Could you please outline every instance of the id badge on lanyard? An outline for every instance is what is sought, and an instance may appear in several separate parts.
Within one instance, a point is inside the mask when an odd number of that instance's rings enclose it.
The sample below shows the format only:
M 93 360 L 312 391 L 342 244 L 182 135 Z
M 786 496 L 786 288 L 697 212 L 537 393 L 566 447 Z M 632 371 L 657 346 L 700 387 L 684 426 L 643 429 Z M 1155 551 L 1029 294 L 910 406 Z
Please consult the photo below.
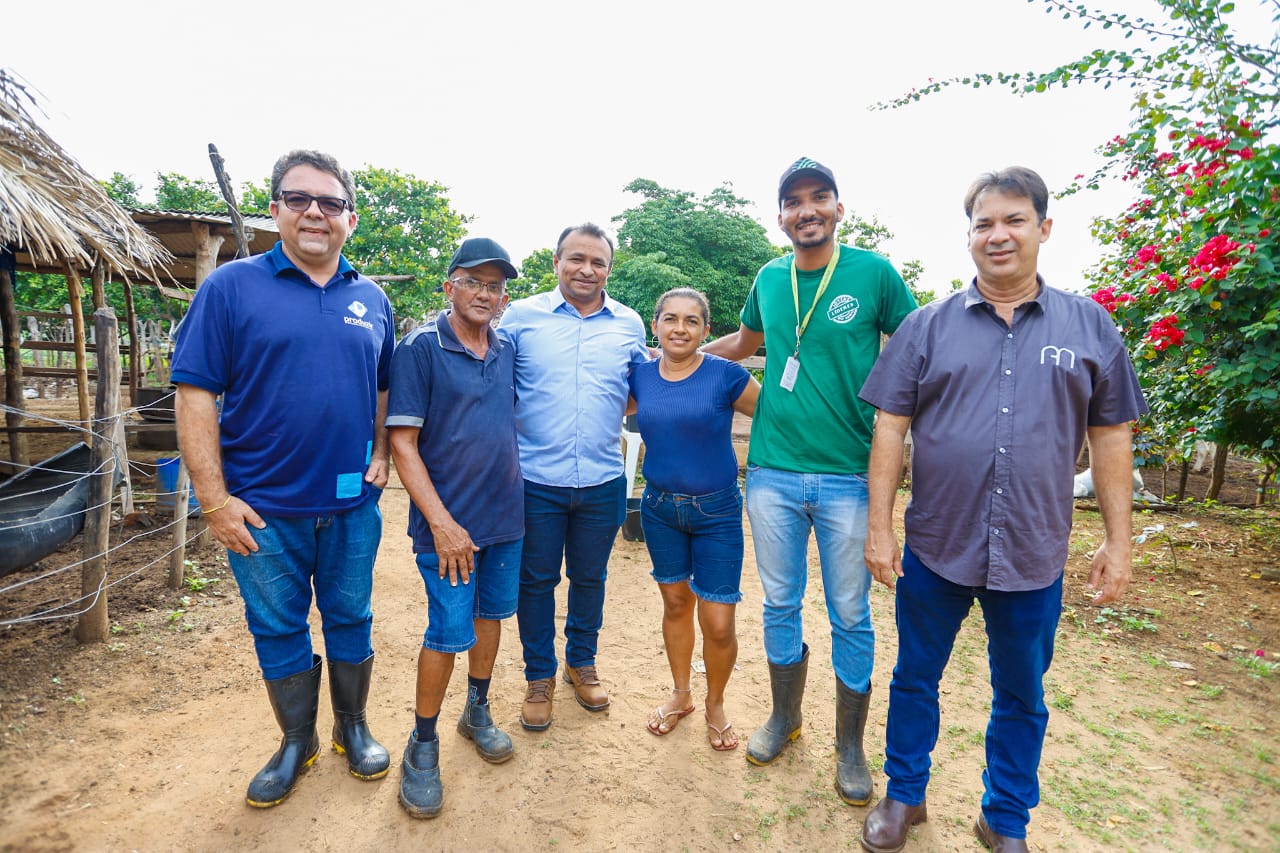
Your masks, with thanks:
M 800 367 L 799 353 L 801 340 L 816 307 L 828 286 L 838 262 L 840 247 L 838 242 L 833 245 L 833 251 L 818 287 L 812 304 L 802 320 L 800 314 L 797 271 L 793 254 L 790 272 L 793 296 L 797 320 L 795 349 L 792 355 L 788 357 L 779 384 L 781 390 L 793 391 L 799 375 Z

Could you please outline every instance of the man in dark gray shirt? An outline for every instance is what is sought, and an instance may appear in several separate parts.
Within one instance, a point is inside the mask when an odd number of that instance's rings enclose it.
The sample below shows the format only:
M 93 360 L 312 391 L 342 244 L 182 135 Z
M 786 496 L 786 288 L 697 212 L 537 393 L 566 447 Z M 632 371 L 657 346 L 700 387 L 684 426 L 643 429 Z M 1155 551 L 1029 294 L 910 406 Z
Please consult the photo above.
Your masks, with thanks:
M 1043 699 L 1043 678 L 1052 658 L 1073 507 L 1074 462 L 1086 433 L 1105 533 L 1087 581 L 1096 605 L 1117 600 L 1128 586 L 1131 569 L 1131 421 L 1147 410 L 1131 362 L 1109 314 L 1092 300 L 1047 287 L 1037 273 L 1038 248 L 1050 235 L 1046 185 L 1035 172 L 1016 167 L 978 177 L 965 197 L 970 250 L 978 272 L 969 289 L 919 309 L 902 321 L 859 394 L 878 409 L 869 468 L 869 516 L 865 563 L 878 581 L 895 588 L 899 650 L 891 686 L 886 741 L 887 794 L 868 816 L 860 843 L 874 853 L 902 850 L 911 826 L 927 820 L 925 793 L 939 726 L 938 685 L 961 623 L 977 598 L 988 630 L 993 700 L 986 741 L 985 792 L 974 829 L 979 839 L 996 851 L 1026 851 L 1026 825 L 1039 798 L 1038 767 L 1048 715 Z M 905 512 L 906 541 L 900 553 L 891 523 L 908 427 L 913 439 L 912 499 Z

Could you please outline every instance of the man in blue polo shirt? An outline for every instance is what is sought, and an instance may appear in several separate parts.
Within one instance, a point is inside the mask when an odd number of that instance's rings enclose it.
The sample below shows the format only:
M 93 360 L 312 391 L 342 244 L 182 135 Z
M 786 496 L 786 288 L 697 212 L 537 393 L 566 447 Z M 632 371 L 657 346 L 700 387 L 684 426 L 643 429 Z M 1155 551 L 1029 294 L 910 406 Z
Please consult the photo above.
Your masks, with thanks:
M 1033 170 L 1015 167 L 980 176 L 965 195 L 969 245 L 978 273 L 968 289 L 920 308 L 901 323 L 859 393 L 878 410 L 870 459 L 866 564 L 877 580 L 896 590 L 897 660 L 890 688 L 884 771 L 889 778 L 886 795 L 867 817 L 860 841 L 871 853 L 893 853 L 904 848 L 911 826 L 927 821 L 926 788 L 939 726 L 939 683 L 961 624 L 977 599 L 986 623 L 992 690 L 981 808 L 973 827 L 978 839 L 998 853 L 1027 851 L 1026 826 L 1039 797 L 1037 772 L 1048 718 L 1042 680 L 1052 661 L 1072 516 L 1074 463 L 1086 434 L 1105 534 L 1088 576 L 1091 604 L 1116 601 L 1131 578 L 1132 421 L 1147 409 L 1125 346 L 1109 314 L 1089 298 L 1048 287 L 1037 272 L 1038 249 L 1051 235 L 1046 184 Z M 908 427 L 913 440 L 912 497 L 905 514 L 905 543 L 900 553 L 893 529 L 893 508 Z
M 416 723 L 403 755 L 400 801 L 410 816 L 428 819 L 439 814 L 443 803 L 436 725 L 457 653 L 468 653 L 468 695 L 457 729 L 487 762 L 503 763 L 513 755 L 512 740 L 493 722 L 487 696 L 500 640 L 501 621 L 516 613 L 524 519 L 523 485 L 516 442 L 514 353 L 489 326 L 507 302 L 506 281 L 519 275 L 503 247 L 488 238 L 465 239 L 451 259 L 444 290 L 453 308 L 410 333 L 398 344 L 393 361 L 387 423 L 397 474 L 410 496 L 409 531 L 427 595 L 428 621 L 417 665 Z
M 284 736 L 279 749 L 248 786 L 247 804 L 266 808 L 280 803 L 320 752 L 316 728 L 322 662 L 312 651 L 308 619 L 313 597 L 322 617 L 334 718 L 333 747 L 347 757 L 349 772 L 361 779 L 379 779 L 389 771 L 389 754 L 370 734 L 364 717 L 373 664 L 371 595 L 373 565 L 381 534 L 380 493 L 387 480 L 389 452 L 383 420 L 395 337 L 392 311 L 383 291 L 349 264 L 340 251 L 357 223 L 352 176 L 327 154 L 299 149 L 279 159 L 272 170 L 270 211 L 278 226 L 281 240 L 266 254 L 224 264 L 200 285 L 177 340 L 172 377 L 177 386 L 176 411 L 181 449 L 209 530 L 228 551 L 274 714 Z
M 589 711 L 604 711 L 611 701 L 595 670 L 597 642 L 602 620 L 608 558 L 627 509 L 620 433 L 631 367 L 648 359 L 645 328 L 639 314 L 608 296 L 604 289 L 613 263 L 613 243 L 599 226 L 589 223 L 563 230 L 553 255 L 558 288 L 511 303 L 499 322 L 499 333 L 513 345 L 516 360 L 517 428 L 525 494 L 525 535 L 517 616 L 523 649 L 527 690 L 520 717 L 523 728 L 541 732 L 551 725 L 556 669 L 555 589 L 560 581 L 562 564 L 568 580 L 564 679 L 573 685 L 577 702 Z

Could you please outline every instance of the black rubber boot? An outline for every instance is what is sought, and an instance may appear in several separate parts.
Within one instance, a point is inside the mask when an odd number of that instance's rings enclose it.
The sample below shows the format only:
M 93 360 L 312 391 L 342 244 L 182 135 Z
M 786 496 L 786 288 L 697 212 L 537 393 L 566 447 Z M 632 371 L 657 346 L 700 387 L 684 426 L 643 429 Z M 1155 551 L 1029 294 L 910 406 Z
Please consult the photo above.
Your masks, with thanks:
M 773 707 L 770 717 L 762 727 L 753 732 L 748 741 L 746 757 L 750 763 L 760 766 L 770 764 L 778 758 L 789 741 L 796 739 L 801 734 L 802 722 L 801 706 L 805 687 L 810 648 L 805 644 L 801 660 L 791 665 L 769 665 Z
M 869 804 L 873 791 L 873 785 L 863 746 L 863 741 L 869 702 L 870 692 L 860 693 L 849 688 L 837 676 L 836 731 L 836 766 L 835 787 L 841 799 L 847 804 L 861 806 Z
M 371 679 L 374 655 L 357 664 L 329 660 L 329 680 L 334 719 L 332 735 L 333 747 L 338 753 L 346 755 L 351 775 L 364 780 L 377 780 L 387 775 L 390 765 L 389 753 L 372 735 L 366 723 L 365 712 Z
M 279 749 L 250 783 L 246 797 L 247 805 L 258 808 L 268 808 L 279 804 L 290 794 L 300 774 L 315 761 L 319 754 L 319 742 L 316 730 L 316 723 L 322 664 L 317 654 L 312 668 L 301 673 L 274 680 L 265 681 L 273 711 L 283 736 Z

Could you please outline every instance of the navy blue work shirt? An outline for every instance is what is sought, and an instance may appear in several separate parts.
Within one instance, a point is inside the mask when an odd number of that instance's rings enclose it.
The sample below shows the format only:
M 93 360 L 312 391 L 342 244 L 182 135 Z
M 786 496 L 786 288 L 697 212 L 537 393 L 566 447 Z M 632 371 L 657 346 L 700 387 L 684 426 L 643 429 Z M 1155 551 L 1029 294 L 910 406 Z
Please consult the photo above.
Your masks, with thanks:
M 450 311 L 407 334 L 396 347 L 391 366 L 387 427 L 419 427 L 417 449 L 445 508 L 478 547 L 512 541 L 524 536 L 523 484 L 516 441 L 514 351 L 490 329 L 488 350 L 482 359 L 461 343 L 447 321 Z M 418 506 L 410 502 L 408 530 L 415 553 L 435 553 L 431 528 Z
M 905 513 L 906 536 L 912 550 L 931 570 L 956 584 L 1005 591 L 1039 590 L 1055 582 L 1065 567 L 1073 506 L 1075 461 L 1089 426 L 1117 425 L 1131 421 L 1148 410 L 1123 341 L 1109 314 L 1091 299 L 1051 288 L 1040 280 L 1039 296 L 1017 307 L 1010 328 L 973 284 L 965 291 L 924 306 L 907 317 L 890 340 L 860 392 L 860 397 L 884 412 L 912 418 L 912 497 Z

